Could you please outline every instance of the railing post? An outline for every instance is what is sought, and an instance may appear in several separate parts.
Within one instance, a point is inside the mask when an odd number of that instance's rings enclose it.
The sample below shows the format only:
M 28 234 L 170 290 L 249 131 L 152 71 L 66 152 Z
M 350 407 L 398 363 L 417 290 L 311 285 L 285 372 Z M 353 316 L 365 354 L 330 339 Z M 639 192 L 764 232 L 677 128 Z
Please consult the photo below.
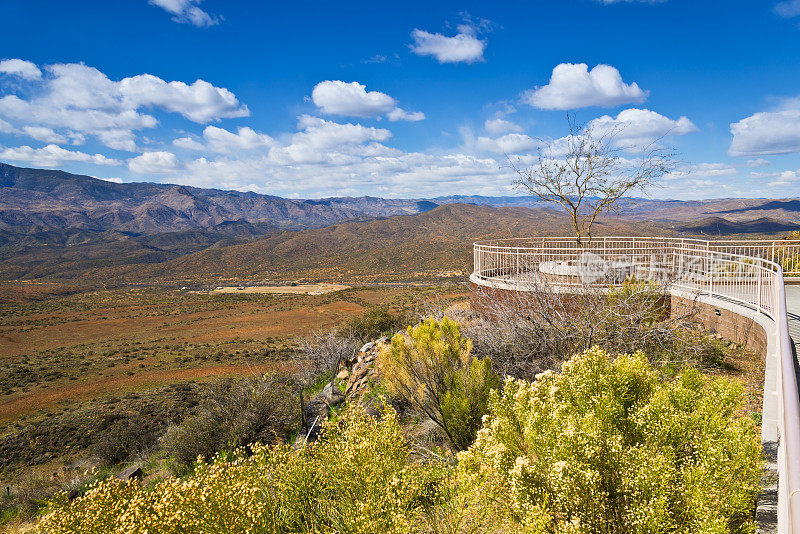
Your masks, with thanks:
M 713 258 L 711 255 L 710 251 L 707 251 L 708 257 L 708 294 L 713 296 L 713 287 L 714 269 L 714 265 Z
M 760 268 L 756 270 L 758 278 L 757 283 L 757 306 L 759 310 L 762 310 L 762 272 Z

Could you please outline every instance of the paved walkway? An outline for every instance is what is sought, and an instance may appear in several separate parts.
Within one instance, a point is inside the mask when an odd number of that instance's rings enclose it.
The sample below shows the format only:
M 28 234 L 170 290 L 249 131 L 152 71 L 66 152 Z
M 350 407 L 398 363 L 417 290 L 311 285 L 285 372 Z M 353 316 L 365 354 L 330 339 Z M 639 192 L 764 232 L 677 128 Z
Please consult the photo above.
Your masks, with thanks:
M 786 292 L 787 310 L 789 332 L 796 346 L 800 349 L 800 285 L 786 285 L 785 288 Z

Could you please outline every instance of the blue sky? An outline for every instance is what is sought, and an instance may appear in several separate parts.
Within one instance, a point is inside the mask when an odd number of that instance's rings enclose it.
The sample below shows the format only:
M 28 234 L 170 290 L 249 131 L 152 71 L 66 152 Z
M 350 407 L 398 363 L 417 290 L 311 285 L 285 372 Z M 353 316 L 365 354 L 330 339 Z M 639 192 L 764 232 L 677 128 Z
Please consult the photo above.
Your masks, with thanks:
M 680 153 L 679 169 L 648 194 L 657 198 L 797 197 L 800 175 L 800 0 L 731 2 L 568 0 L 540 2 L 415 2 L 389 3 L 275 2 L 171 0 L 62 1 L 2 0 L 0 12 L 0 161 L 27 166 L 57 168 L 113 180 L 165 182 L 246 190 L 292 197 L 361 195 L 425 197 L 447 194 L 514 194 L 507 157 L 526 163 L 545 144 L 567 134 L 566 113 L 598 131 L 615 128 L 623 151 L 660 139 Z

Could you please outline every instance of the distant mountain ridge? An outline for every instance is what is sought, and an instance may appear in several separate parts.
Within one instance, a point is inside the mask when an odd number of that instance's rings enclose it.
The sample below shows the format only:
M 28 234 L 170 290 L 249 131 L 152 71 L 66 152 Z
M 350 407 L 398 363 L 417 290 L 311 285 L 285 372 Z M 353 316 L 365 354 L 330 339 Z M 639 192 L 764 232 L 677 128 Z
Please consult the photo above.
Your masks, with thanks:
M 679 228 L 681 231 L 695 233 L 710 236 L 725 236 L 733 234 L 743 234 L 754 233 L 767 234 L 779 232 L 790 232 L 800 229 L 800 224 L 783 222 L 769 217 L 763 217 L 758 219 L 741 222 L 731 221 L 721 217 L 708 217 L 696 222 L 685 225 Z
M 212 245 L 202 241 L 204 236 L 187 236 L 187 232 L 138 237 L 98 244 L 84 244 L 68 247 L 39 247 L 5 256 L 0 252 L 0 280 L 26 279 L 110 284 L 149 283 L 186 285 L 299 280 L 333 280 L 352 283 L 365 282 L 393 282 L 462 277 L 471 269 L 472 242 L 481 239 L 569 234 L 570 223 L 566 215 L 547 208 L 493 207 L 464 204 L 446 204 L 423 213 L 343 222 L 325 227 L 296 231 L 283 231 L 240 242 L 221 241 Z M 674 235 L 659 224 L 616 219 L 598 221 L 598 232 L 614 235 L 633 235 L 638 232 L 650 235 Z
M 117 183 L 55 170 L 28 169 L 0 163 L 0 279 L 51 279 L 95 282 L 132 283 L 138 280 L 156 281 L 229 278 L 287 278 L 393 280 L 436 277 L 441 273 L 468 267 L 472 241 L 482 238 L 568 234 L 572 231 L 563 214 L 528 197 L 465 195 L 442 196 L 431 199 L 388 199 L 370 196 L 291 199 L 253 193 L 154 183 Z M 624 216 L 603 218 L 596 231 L 607 235 L 688 235 L 775 234 L 800 227 L 800 199 L 726 199 L 695 201 L 677 201 L 624 198 Z
M 61 171 L 23 168 L 0 163 L 0 241 L 9 241 L 14 236 L 27 236 L 35 242 L 38 235 L 48 244 L 47 233 L 81 233 L 85 237 L 93 233 L 115 232 L 136 236 L 199 229 L 213 229 L 219 233 L 226 233 L 225 223 L 252 224 L 258 232 L 322 227 L 349 219 L 419 213 L 437 207 L 432 203 L 424 201 L 367 197 L 311 200 L 297 200 L 249 192 L 229 191 L 165 184 L 143 183 L 116 183 Z M 49 239 L 68 244 L 71 237 L 50 235 Z
M 449 195 L 428 199 L 391 199 L 376 197 L 334 197 L 315 199 L 291 199 L 255 193 L 155 183 L 117 183 L 55 170 L 24 168 L 0 163 L 0 244 L 63 245 L 202 229 L 222 237 L 243 237 L 249 234 L 262 235 L 275 231 L 320 228 L 345 221 L 423 213 L 442 205 L 458 203 L 492 207 L 545 207 L 530 196 Z M 766 217 L 790 223 L 800 222 L 800 200 L 736 199 L 677 201 L 628 198 L 622 201 L 625 218 L 666 222 L 685 223 L 712 216 L 723 216 L 728 220 L 743 221 Z

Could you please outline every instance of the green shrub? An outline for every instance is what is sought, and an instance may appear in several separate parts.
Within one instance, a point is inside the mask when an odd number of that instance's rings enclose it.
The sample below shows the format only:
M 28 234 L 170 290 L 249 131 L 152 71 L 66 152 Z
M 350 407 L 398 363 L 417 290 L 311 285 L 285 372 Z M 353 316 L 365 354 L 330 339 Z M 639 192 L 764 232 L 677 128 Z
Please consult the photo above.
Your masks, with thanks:
M 384 335 L 391 335 L 405 327 L 409 321 L 407 315 L 401 312 L 392 311 L 388 306 L 380 305 L 367 307 L 363 312 L 361 316 L 353 317 L 346 323 L 346 327 L 357 337 L 363 342 L 379 338 Z
M 795 248 L 787 246 L 779 246 L 774 252 L 775 258 L 780 258 L 781 266 L 784 272 L 797 272 L 800 268 L 800 254 L 794 253 Z M 784 240 L 800 240 L 800 231 L 794 231 L 782 238 Z
M 498 524 L 505 522 L 527 532 L 753 532 L 753 503 L 759 487 L 761 444 L 752 420 L 742 415 L 743 392 L 738 384 L 723 378 L 710 379 L 689 368 L 672 381 L 663 383 L 642 353 L 620 356 L 612 361 L 604 351 L 594 348 L 565 362 L 561 373 L 544 372 L 534 383 L 508 378 L 501 394 L 492 393 L 490 413 L 472 448 L 459 455 L 459 476 L 464 487 L 475 487 Z
M 280 533 L 286 532 L 383 533 L 403 534 L 418 531 L 425 511 L 438 503 L 437 485 L 450 477 L 445 465 L 409 462 L 411 450 L 393 412 L 389 408 L 379 420 L 369 418 L 359 407 L 344 411 L 338 421 L 327 424 L 326 439 L 306 450 L 293 450 L 286 446 L 254 446 L 250 457 L 241 451 L 228 458 L 220 454 L 212 463 L 198 463 L 193 474 L 184 479 L 173 478 L 146 488 L 136 483 L 122 483 L 112 480 L 97 483 L 82 496 L 69 503 L 62 495 L 38 526 L 41 532 L 71 534 L 215 533 L 228 532 Z
M 128 460 L 138 455 L 145 455 L 156 447 L 159 437 L 163 432 L 163 422 L 138 414 L 128 418 L 121 418 L 99 435 L 92 449 L 103 465 L 112 466 Z
M 181 424 L 169 428 L 162 440 L 164 449 L 177 463 L 178 470 L 191 466 L 199 455 L 210 459 L 218 452 L 225 450 L 229 451 L 255 442 L 274 443 L 285 438 L 299 426 L 299 385 L 290 377 L 276 374 L 242 379 L 224 379 L 213 384 L 205 391 L 198 415 L 187 417 Z
M 406 333 L 398 333 L 391 339 L 391 345 L 382 351 L 379 360 L 385 383 L 390 394 L 404 398 L 442 428 L 453 446 L 458 450 L 464 450 L 472 443 L 486 413 L 490 389 L 500 387 L 500 379 L 492 372 L 490 359 L 477 360 L 471 356 L 472 342 L 460 335 L 459 325 L 445 316 L 440 322 L 429 318 L 413 328 L 409 326 Z
M 641 353 L 612 360 L 604 351 L 595 348 L 566 362 L 561 373 L 545 372 L 534 383 L 507 378 L 501 395 L 495 390 L 489 396 L 489 412 L 474 444 L 459 456 L 455 474 L 446 462 L 413 460 L 415 451 L 390 407 L 376 420 L 354 405 L 325 425 L 325 439 L 306 449 L 294 450 L 286 445 L 260 446 L 216 456 L 212 462 L 198 462 L 186 478 L 173 478 L 147 486 L 110 480 L 94 482 L 84 494 L 69 502 L 64 494 L 54 501 L 38 526 L 40 531 L 55 534 L 151 534 L 236 532 L 271 533 L 415 533 L 550 533 L 753 532 L 753 502 L 759 486 L 760 442 L 753 422 L 742 413 L 742 392 L 738 384 L 722 378 L 707 378 L 691 368 L 664 382 Z M 462 358 L 469 347 L 452 324 L 431 322 L 412 339 L 437 349 L 421 352 Z M 468 369 L 477 382 L 484 371 L 472 361 Z

